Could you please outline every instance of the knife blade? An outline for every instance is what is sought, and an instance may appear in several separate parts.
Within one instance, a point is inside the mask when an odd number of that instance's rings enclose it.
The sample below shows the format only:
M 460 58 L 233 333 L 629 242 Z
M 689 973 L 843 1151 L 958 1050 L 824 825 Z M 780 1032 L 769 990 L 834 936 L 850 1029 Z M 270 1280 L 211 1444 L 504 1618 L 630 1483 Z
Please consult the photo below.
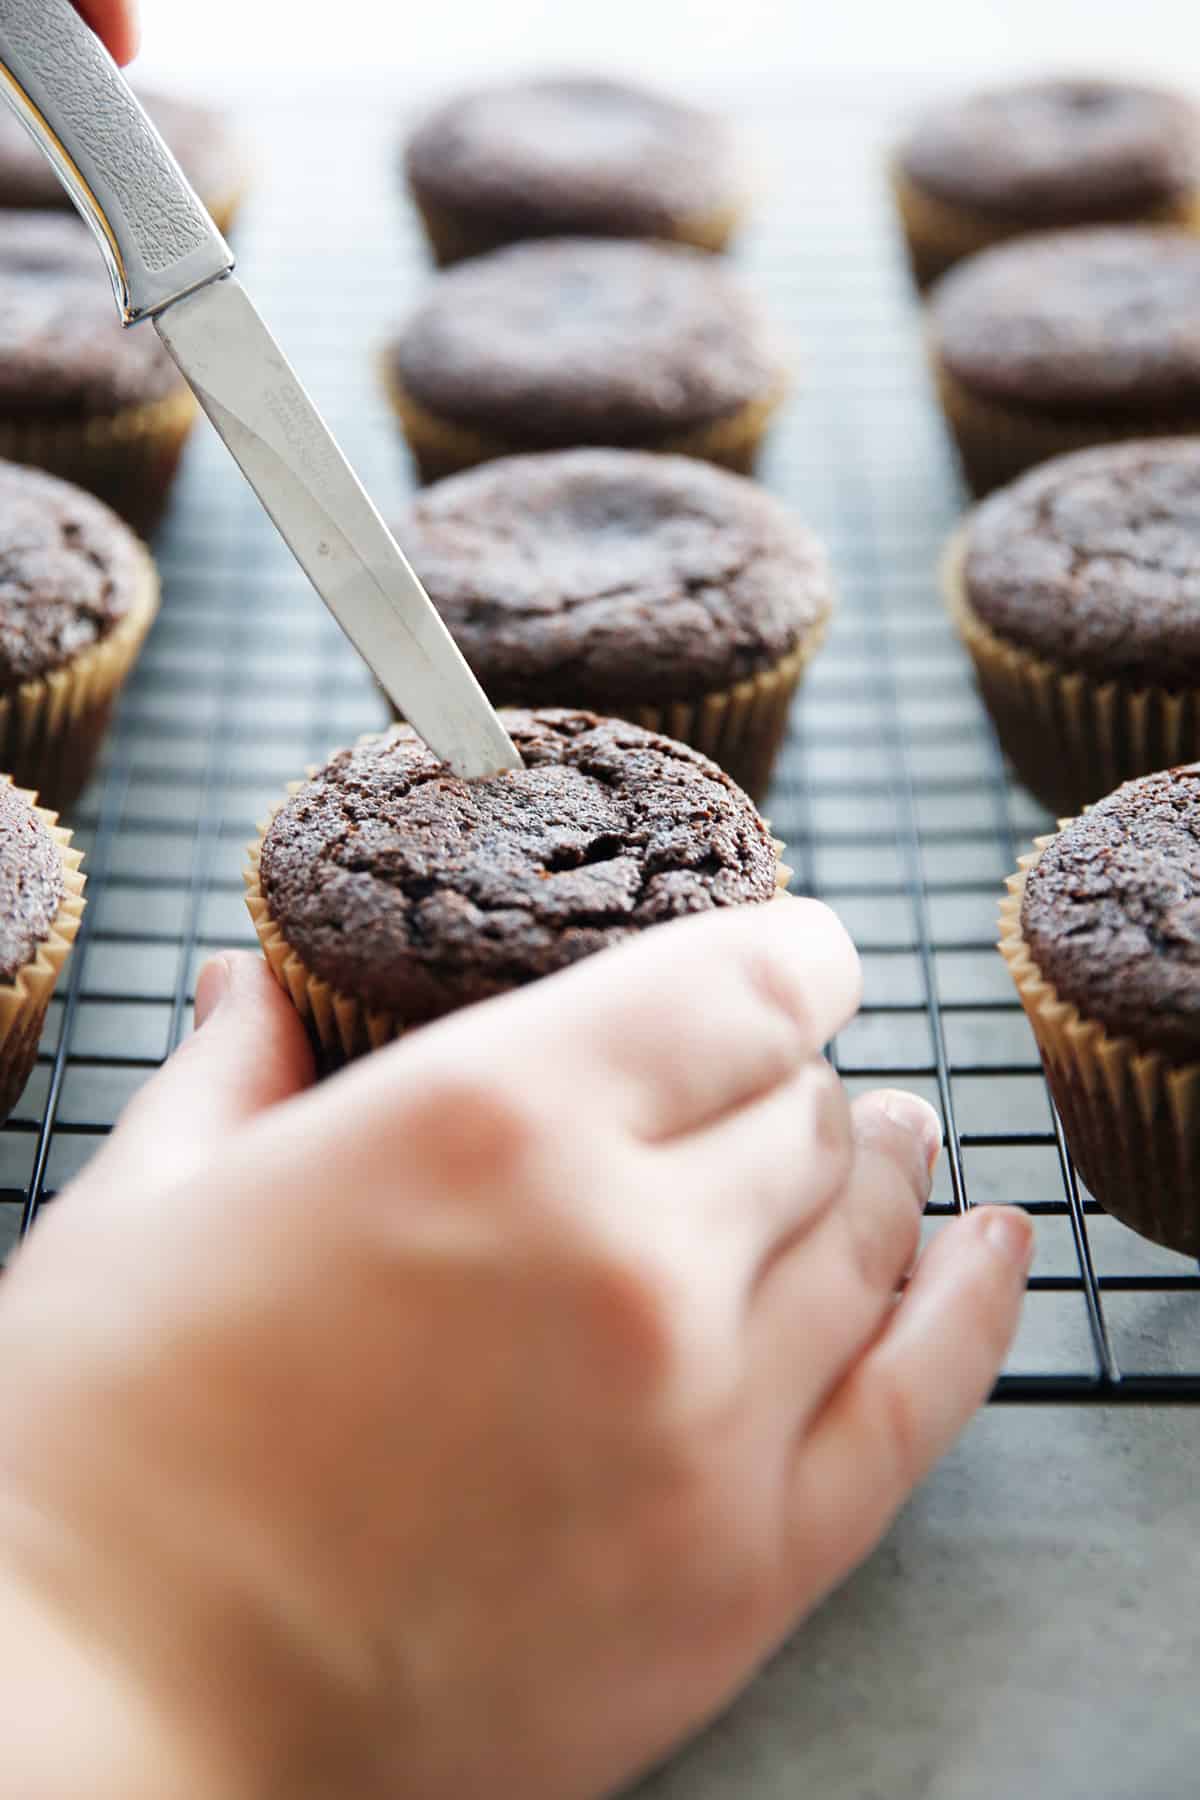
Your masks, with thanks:
M 237 278 L 231 252 L 112 60 L 67 0 L 0 0 L 0 86 L 99 239 L 125 325 L 153 318 L 157 332 L 307 577 L 395 705 L 438 757 L 464 778 L 481 778 L 522 767 L 519 755 L 433 604 Z
M 237 279 L 229 274 L 156 313 L 153 324 L 213 424 L 305 572 L 398 709 L 432 749 L 460 775 L 485 776 L 520 765 L 516 751 L 432 603 Z

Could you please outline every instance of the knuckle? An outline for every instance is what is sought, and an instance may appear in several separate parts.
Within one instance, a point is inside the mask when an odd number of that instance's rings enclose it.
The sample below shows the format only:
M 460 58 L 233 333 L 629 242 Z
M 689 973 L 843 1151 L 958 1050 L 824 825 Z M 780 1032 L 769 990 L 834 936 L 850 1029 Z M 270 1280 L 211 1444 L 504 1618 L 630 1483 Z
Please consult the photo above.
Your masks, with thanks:
M 409 1099 L 402 1121 L 405 1144 L 427 1166 L 431 1164 L 447 1179 L 467 1190 L 482 1185 L 492 1186 L 520 1172 L 531 1161 L 544 1137 L 544 1124 L 533 1102 L 512 1087 L 487 1074 L 459 1073 L 437 1075 Z
M 681 1296 L 669 1273 L 637 1254 L 606 1246 L 583 1257 L 574 1286 L 573 1309 L 606 1376 L 624 1392 L 632 1390 L 643 1395 L 664 1385 L 679 1363 Z
M 792 1045 L 793 1060 L 802 1047 L 811 1048 L 815 1041 L 816 1022 L 810 998 L 798 973 L 769 941 L 752 940 L 745 945 L 740 961 L 738 972 L 754 1006 L 779 1036 L 782 1044 Z

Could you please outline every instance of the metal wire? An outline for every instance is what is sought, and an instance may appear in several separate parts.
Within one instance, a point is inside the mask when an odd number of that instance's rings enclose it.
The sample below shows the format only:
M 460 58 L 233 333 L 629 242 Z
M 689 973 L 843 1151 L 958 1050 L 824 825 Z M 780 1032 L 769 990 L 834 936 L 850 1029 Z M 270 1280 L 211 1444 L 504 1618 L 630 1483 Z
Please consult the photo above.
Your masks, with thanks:
M 805 95 L 803 106 L 754 105 L 746 121 L 775 177 L 738 257 L 797 352 L 797 391 L 774 437 L 761 474 L 829 543 L 841 596 L 839 621 L 798 706 L 768 810 L 802 885 L 840 910 L 864 951 L 866 1006 L 833 1051 L 851 1090 L 903 1081 L 941 1106 L 948 1147 L 928 1229 L 983 1200 L 1022 1202 L 1035 1218 L 1039 1242 L 1024 1331 L 994 1398 L 1003 1401 L 1200 1401 L 1200 1278 L 1193 1267 L 1108 1220 L 1078 1185 L 1026 1025 L 994 945 L 1002 882 L 1029 838 L 1052 823 L 1009 780 L 936 591 L 935 562 L 963 501 L 922 362 L 919 321 L 878 173 L 892 121 L 875 101 Z M 211 948 L 255 942 L 241 897 L 243 852 L 268 804 L 315 759 L 384 720 L 375 688 L 293 567 L 226 456 L 205 429 L 192 445 L 169 522 L 156 544 L 166 605 L 122 709 L 105 764 L 74 820 L 87 855 L 90 907 L 27 1094 L 0 1138 L 0 1248 L 32 1224 L 41 1205 L 83 1164 L 129 1096 L 185 1032 L 197 967 Z M 320 118 L 283 107 L 264 117 L 259 193 L 238 239 L 243 275 L 384 509 L 400 505 L 409 475 L 373 369 L 373 350 L 431 277 L 414 224 L 393 186 L 395 119 L 365 107 Z M 330 235 L 323 257 L 305 251 L 318 218 Z

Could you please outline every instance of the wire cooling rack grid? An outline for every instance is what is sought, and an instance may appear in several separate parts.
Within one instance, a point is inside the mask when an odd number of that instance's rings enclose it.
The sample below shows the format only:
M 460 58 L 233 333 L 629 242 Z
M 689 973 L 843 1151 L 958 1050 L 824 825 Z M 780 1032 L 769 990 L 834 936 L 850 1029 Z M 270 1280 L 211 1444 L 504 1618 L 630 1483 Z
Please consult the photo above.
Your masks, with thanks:
M 797 351 L 797 389 L 763 462 L 762 477 L 827 539 L 843 601 L 833 637 L 812 671 L 768 808 L 805 888 L 835 905 L 864 951 L 867 1004 L 837 1045 L 838 1064 L 852 1090 L 900 1081 L 941 1105 L 949 1143 L 927 1232 L 967 1203 L 1020 1201 L 1036 1216 L 1039 1249 L 1023 1328 L 997 1399 L 1200 1401 L 1200 1278 L 1193 1267 L 1108 1220 L 1076 1186 L 1022 1014 L 995 946 L 997 901 L 1021 847 L 1050 822 L 1007 777 L 936 593 L 935 560 L 963 502 L 921 359 L 919 323 L 880 180 L 891 109 L 868 98 L 810 94 L 745 110 L 770 180 L 738 257 Z M 384 719 L 372 685 L 289 559 L 207 427 L 196 432 L 169 520 L 156 545 L 164 576 L 165 607 L 126 698 L 104 762 L 74 821 L 87 856 L 90 900 L 84 931 L 51 1012 L 37 1072 L 0 1141 L 0 1244 L 8 1244 L 89 1157 L 126 1100 L 188 1028 L 196 967 L 214 947 L 252 944 L 239 871 L 257 819 L 304 766 Z M 409 473 L 375 380 L 372 352 L 430 277 L 414 223 L 396 190 L 393 145 L 399 122 L 381 108 L 279 109 L 259 115 L 263 160 L 238 244 L 243 275 L 372 491 L 386 507 L 402 499 Z

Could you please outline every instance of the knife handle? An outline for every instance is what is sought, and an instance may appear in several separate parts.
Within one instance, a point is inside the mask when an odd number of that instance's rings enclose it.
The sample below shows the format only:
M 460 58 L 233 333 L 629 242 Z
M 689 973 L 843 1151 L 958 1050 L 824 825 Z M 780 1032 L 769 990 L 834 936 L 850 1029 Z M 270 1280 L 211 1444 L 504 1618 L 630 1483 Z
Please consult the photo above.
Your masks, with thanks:
M 123 323 L 132 324 L 232 269 L 234 259 L 226 243 L 104 47 L 67 0 L 0 0 L 0 89 L 45 154 L 98 239 L 110 271 Z

